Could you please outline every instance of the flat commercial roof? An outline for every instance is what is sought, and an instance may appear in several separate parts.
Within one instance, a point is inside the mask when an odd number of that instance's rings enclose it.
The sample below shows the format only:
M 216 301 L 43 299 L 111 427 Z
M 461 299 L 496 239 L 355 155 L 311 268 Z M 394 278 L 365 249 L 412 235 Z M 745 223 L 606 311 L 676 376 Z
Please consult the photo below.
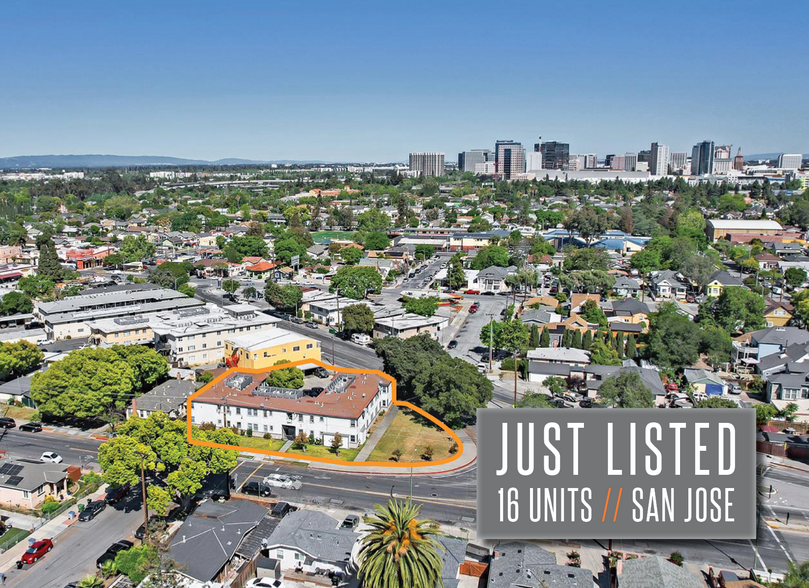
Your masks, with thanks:
M 727 219 L 709 219 L 707 222 L 716 229 L 745 230 L 783 230 L 783 227 L 777 222 L 772 220 L 742 219 L 737 220 Z
M 225 340 L 234 346 L 249 351 L 261 349 L 272 346 L 274 346 L 302 341 L 315 341 L 311 338 L 304 335 L 278 328 L 271 331 L 266 331 L 253 333 L 232 337 Z

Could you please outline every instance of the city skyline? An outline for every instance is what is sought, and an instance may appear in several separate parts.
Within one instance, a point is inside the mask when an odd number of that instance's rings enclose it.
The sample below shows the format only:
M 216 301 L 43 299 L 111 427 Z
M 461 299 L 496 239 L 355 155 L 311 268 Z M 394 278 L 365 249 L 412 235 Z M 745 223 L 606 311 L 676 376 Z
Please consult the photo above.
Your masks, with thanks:
M 475 2 L 458 7 L 429 5 L 430 19 L 424 19 L 418 4 L 404 13 L 361 4 L 348 7 L 324 4 L 312 10 L 296 6 L 192 4 L 177 2 L 169 6 L 147 3 L 136 13 L 115 5 L 47 6 L 34 2 L 9 7 L 0 46 L 9 59 L 4 72 L 3 111 L 8 113 L 0 155 L 71 153 L 153 154 L 212 160 L 233 157 L 262 160 L 405 161 L 410 151 L 444 152 L 452 159 L 463 150 L 489 148 L 502 136 L 532 146 L 537 136 L 570 144 L 571 153 L 625 153 L 647 148 L 655 140 L 669 146 L 672 152 L 686 151 L 702 139 L 741 146 L 744 153 L 809 152 L 809 124 L 801 108 L 809 99 L 809 78 L 800 59 L 771 60 L 770 55 L 804 55 L 807 44 L 800 24 L 807 5 L 788 1 L 789 19 L 751 19 L 737 2 L 731 10 L 701 3 L 697 12 L 685 5 L 674 15 L 667 6 L 651 6 L 637 13 L 590 1 L 567 5 L 516 5 L 494 12 Z M 685 39 L 709 38 L 722 32 L 730 42 L 694 61 Z M 508 38 L 510 60 L 500 60 L 496 51 L 479 51 L 482 43 Z M 785 80 L 785 92 L 750 78 L 750 71 L 766 71 L 768 80 Z M 768 38 L 766 55 L 744 39 Z M 550 46 L 565 54 L 565 60 L 542 59 Z M 632 56 L 618 67 L 605 66 L 615 55 Z M 36 25 L 36 42 L 30 42 L 33 21 Z M 451 56 L 472 55 L 461 61 Z

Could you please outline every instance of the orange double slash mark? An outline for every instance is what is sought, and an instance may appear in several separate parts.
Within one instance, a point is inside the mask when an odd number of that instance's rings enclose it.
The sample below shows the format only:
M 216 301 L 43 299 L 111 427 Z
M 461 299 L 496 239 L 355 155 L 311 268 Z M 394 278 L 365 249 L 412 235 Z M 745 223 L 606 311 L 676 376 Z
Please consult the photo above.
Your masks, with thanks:
M 603 512 L 602 517 L 602 522 L 605 522 L 611 494 L 611 488 L 608 488 L 608 491 Z M 617 499 L 613 518 L 613 522 L 617 522 L 617 515 L 620 504 L 622 492 L 622 488 L 619 488 L 618 498 Z

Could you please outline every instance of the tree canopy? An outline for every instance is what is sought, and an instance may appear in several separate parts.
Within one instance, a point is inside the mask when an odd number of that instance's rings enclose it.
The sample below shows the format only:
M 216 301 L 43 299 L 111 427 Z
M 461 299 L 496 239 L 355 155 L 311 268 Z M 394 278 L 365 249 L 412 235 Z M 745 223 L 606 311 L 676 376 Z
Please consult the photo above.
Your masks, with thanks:
M 375 267 L 343 266 L 333 277 L 330 284 L 330 292 L 337 292 L 349 298 L 360 300 L 364 298 L 368 292 L 377 294 L 381 292 L 382 284 L 382 277 Z
M 605 404 L 621 408 L 654 408 L 654 398 L 652 392 L 642 380 L 637 371 L 623 370 L 617 374 L 609 377 L 603 382 L 598 391 L 601 401 Z
M 292 389 L 299 389 L 303 388 L 304 382 L 304 373 L 297 367 L 292 367 L 281 369 L 276 369 L 268 373 L 265 383 L 269 386 Z M 282 359 L 276 362 L 275 365 L 281 365 L 291 362 Z
M 342 319 L 345 330 L 352 332 L 369 333 L 373 331 L 375 320 L 373 312 L 370 307 L 365 304 L 352 304 L 341 310 Z

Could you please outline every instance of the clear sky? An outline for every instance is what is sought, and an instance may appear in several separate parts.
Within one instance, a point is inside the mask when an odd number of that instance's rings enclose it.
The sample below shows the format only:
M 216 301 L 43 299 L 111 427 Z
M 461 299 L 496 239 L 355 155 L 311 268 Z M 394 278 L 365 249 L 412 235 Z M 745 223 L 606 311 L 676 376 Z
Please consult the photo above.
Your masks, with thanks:
M 0 21 L 0 156 L 74 153 L 141 154 L 199 158 L 303 159 L 337 161 L 403 161 L 409 151 L 444 151 L 450 161 L 462 149 L 491 148 L 498 137 L 532 144 L 537 138 L 570 142 L 572 153 L 620 153 L 648 148 L 651 141 L 662 141 L 678 152 L 705 138 L 742 147 L 743 152 L 809 152 L 809 1 L 783 0 L 777 3 L 715 0 L 668 2 L 626 2 L 622 0 L 439 1 L 229 1 L 47 2 L 29 0 L 5 4 Z

